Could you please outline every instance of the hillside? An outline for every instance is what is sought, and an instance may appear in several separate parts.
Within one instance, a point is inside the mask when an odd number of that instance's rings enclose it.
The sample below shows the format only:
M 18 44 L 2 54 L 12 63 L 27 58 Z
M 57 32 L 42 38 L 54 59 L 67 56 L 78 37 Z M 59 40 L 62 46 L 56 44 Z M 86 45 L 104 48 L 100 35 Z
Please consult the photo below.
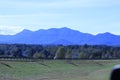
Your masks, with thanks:
M 100 60 L 92 61 L 94 60 L 88 61 L 90 60 L 81 60 L 83 61 L 77 60 L 70 61 L 62 60 L 42 60 L 44 61 L 30 62 L 5 62 L 7 61 L 0 62 L 0 80 L 109 80 L 111 70 L 113 66 L 120 63 L 120 61 L 118 60 Z M 8 67 L 9 66 L 11 67 Z

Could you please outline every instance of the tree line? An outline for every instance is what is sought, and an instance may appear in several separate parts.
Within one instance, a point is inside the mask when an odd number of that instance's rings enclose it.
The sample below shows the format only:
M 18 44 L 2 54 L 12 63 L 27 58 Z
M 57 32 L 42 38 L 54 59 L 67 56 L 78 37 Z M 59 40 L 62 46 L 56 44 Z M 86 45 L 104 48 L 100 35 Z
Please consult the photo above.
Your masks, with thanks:
M 120 47 L 111 46 L 101 45 L 86 45 L 88 44 L 80 45 L 66 45 L 68 46 L 60 45 L 34 45 L 30 44 L 32 45 L 24 44 L 0 44 L 0 57 L 8 57 L 23 58 L 27 58 L 44 59 L 105 59 L 116 58 L 120 58 Z

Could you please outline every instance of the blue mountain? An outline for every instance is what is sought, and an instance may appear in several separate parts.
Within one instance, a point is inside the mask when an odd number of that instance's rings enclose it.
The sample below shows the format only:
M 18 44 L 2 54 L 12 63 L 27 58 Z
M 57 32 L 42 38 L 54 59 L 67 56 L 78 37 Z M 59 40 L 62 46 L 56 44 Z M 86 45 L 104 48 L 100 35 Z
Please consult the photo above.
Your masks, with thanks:
M 119 35 L 115 35 L 108 32 L 100 34 L 99 34 L 95 36 L 94 37 L 91 41 L 91 44 L 100 44 L 113 45 L 120 45 L 120 36 Z
M 21 32 L 14 35 L 0 35 L 0 43 L 10 43 L 15 44 L 13 43 L 22 44 L 52 44 L 56 45 L 59 44 L 68 45 L 72 45 L 79 44 L 77 45 L 87 44 L 96 45 L 100 44 L 109 45 L 120 45 L 120 37 L 119 35 L 115 35 L 108 32 L 95 35 L 90 34 L 86 33 L 83 33 L 76 30 L 73 30 L 69 28 L 64 27 L 62 28 L 56 28 L 46 29 L 48 30 L 41 29 L 37 31 L 33 31 L 27 30 L 26 29 Z

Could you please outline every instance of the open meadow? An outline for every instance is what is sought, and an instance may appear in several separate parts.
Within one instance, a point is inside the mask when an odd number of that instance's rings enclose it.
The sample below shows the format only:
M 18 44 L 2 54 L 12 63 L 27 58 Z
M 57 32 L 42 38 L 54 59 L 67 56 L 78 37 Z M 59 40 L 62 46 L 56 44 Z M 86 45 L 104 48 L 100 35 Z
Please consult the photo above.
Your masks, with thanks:
M 40 60 L 42 61 L 30 62 L 26 62 L 4 61 L 0 61 L 0 80 L 109 80 L 110 73 L 113 66 L 117 64 L 120 64 L 120 60 Z

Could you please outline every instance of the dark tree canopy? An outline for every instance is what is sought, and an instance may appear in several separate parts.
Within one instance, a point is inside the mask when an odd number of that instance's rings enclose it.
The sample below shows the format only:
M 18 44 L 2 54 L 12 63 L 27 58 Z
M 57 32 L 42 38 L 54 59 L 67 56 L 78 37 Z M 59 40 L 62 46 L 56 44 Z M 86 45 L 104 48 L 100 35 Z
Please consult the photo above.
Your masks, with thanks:
M 116 58 L 120 58 L 120 47 L 111 46 L 101 45 L 86 45 L 88 44 L 82 45 L 69 45 L 65 46 L 61 45 L 35 45 L 19 44 L 0 44 L 0 57 L 20 57 L 18 58 L 24 57 L 35 58 L 39 59 L 38 58 L 50 59 L 48 58 L 52 59 L 57 58 L 57 59 L 62 58 L 62 59 L 67 58 L 72 58 L 70 59 L 76 58 L 85 59 L 83 58 L 88 59 L 103 59 Z

